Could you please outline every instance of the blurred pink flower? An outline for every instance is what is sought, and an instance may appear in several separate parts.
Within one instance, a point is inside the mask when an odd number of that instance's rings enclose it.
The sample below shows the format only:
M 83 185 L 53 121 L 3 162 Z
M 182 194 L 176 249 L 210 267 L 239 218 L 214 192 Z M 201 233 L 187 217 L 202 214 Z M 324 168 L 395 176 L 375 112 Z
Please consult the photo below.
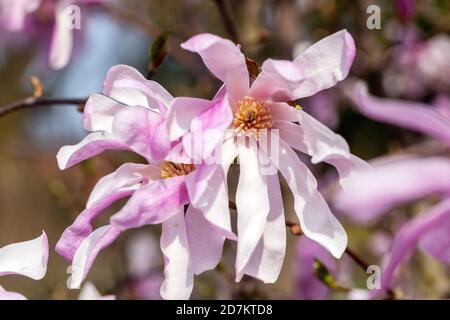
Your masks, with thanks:
M 369 94 L 366 83 L 358 82 L 354 86 L 350 93 L 350 97 L 358 111 L 367 117 L 371 119 L 383 122 L 405 128 L 416 131 L 440 140 L 450 145 L 450 118 L 437 111 L 435 107 L 423 103 L 403 100 L 381 98 L 375 97 Z M 446 108 L 445 104 L 441 104 L 441 108 Z
M 329 297 L 331 289 L 318 279 L 314 270 L 314 264 L 316 259 L 320 261 L 332 274 L 336 272 L 336 263 L 332 256 L 321 246 L 307 238 L 301 237 L 298 241 L 296 250 L 297 254 L 296 267 L 297 275 L 296 279 L 297 289 L 297 298 L 304 300 L 323 300 Z
M 0 22 L 8 31 L 13 32 L 25 31 L 27 26 L 26 22 L 27 18 L 33 20 L 29 28 L 35 31 L 46 33 L 48 31 L 46 26 L 41 26 L 38 18 L 33 16 L 45 16 L 50 20 L 53 25 L 49 55 L 49 64 L 53 69 L 58 70 L 64 68 L 68 63 L 72 54 L 74 31 L 71 25 L 73 12 L 70 11 L 72 5 L 84 4 L 94 4 L 103 2 L 107 0 L 0 0 Z
M 441 261 L 450 264 L 450 199 L 446 199 L 437 204 L 426 213 L 418 216 L 404 224 L 397 233 L 392 242 L 391 248 L 385 259 L 386 262 L 383 267 L 381 281 L 381 288 L 367 292 L 366 298 L 374 298 L 378 297 L 387 291 L 391 286 L 395 278 L 396 272 L 402 262 L 409 258 L 413 252 L 418 246 L 426 252 Z
M 47 270 L 48 254 L 48 240 L 44 231 L 41 236 L 33 240 L 13 244 L 0 248 L 0 276 L 11 275 L 20 275 L 28 277 L 35 280 L 41 280 L 45 275 Z M 0 286 L 0 300 L 27 300 L 24 296 L 18 293 L 7 291 Z
M 208 158 L 218 143 L 224 139 L 227 146 L 227 160 L 224 164 L 225 176 L 231 163 L 237 155 L 240 161 L 240 175 L 236 195 L 238 218 L 237 228 L 239 237 L 236 262 L 236 281 L 240 280 L 245 273 L 268 283 L 276 282 L 285 256 L 286 235 L 283 206 L 277 170 L 281 172 L 294 194 L 296 212 L 305 235 L 321 244 L 336 257 L 340 257 L 347 246 L 347 237 L 343 228 L 333 215 L 324 199 L 317 189 L 317 183 L 313 175 L 300 160 L 292 148 L 311 155 L 313 163 L 327 162 L 337 167 L 342 183 L 358 169 L 368 167 L 365 162 L 351 154 L 345 140 L 306 113 L 289 106 L 286 102 L 314 95 L 320 91 L 331 87 L 347 76 L 355 55 L 354 39 L 344 29 L 324 39 L 313 45 L 293 61 L 267 59 L 262 66 L 262 71 L 251 84 L 245 58 L 238 47 L 230 41 L 211 34 L 200 34 L 181 44 L 183 48 L 199 54 L 210 71 L 225 84 L 215 98 L 216 103 L 203 110 L 196 108 L 171 109 L 174 127 L 170 128 L 168 133 L 177 137 L 190 130 L 183 138 L 183 144 L 186 150 L 192 150 L 194 137 L 200 137 L 205 148 L 195 157 Z M 279 131 L 279 152 L 275 155 L 263 150 L 261 139 L 277 137 Z M 269 174 L 263 172 L 263 163 L 277 168 Z M 233 130 L 231 136 L 223 134 L 228 128 Z
M 427 40 L 421 41 L 413 30 L 404 31 L 413 35 L 404 35 L 405 38 L 401 44 L 393 48 L 392 53 L 392 63 L 384 70 L 383 82 L 383 86 L 388 95 L 396 97 L 403 96 L 409 98 L 416 98 L 424 96 L 430 90 L 437 92 L 446 92 L 450 85 L 450 77 L 447 71 L 450 67 L 450 37 L 446 34 L 438 34 Z
M 76 288 L 80 286 L 99 252 L 113 242 L 123 231 L 149 224 L 162 224 L 161 247 L 165 263 L 165 280 L 161 288 L 161 297 L 168 299 L 188 299 L 193 287 L 193 276 L 216 266 L 220 259 L 225 238 L 236 239 L 231 229 L 228 205 L 228 194 L 223 173 L 219 166 L 203 164 L 196 166 L 178 161 L 174 153 L 169 160 L 168 154 L 175 140 L 168 140 L 166 117 L 169 109 L 179 105 L 187 109 L 194 105 L 203 104 L 204 100 L 189 98 L 174 98 L 156 82 L 145 79 L 137 70 L 120 64 L 110 69 L 105 82 L 103 95 L 93 94 L 86 105 L 84 116 L 84 128 L 93 132 L 77 145 L 62 147 L 57 156 L 59 167 L 65 169 L 106 150 L 129 150 L 137 153 L 146 159 L 149 164 L 125 163 L 114 172 L 101 179 L 94 188 L 88 200 L 86 208 L 63 234 L 56 247 L 57 252 L 72 263 L 69 287 Z M 131 197 L 121 210 L 112 216 L 109 224 L 93 231 L 91 221 L 116 200 Z M 190 203 L 185 216 L 183 207 Z

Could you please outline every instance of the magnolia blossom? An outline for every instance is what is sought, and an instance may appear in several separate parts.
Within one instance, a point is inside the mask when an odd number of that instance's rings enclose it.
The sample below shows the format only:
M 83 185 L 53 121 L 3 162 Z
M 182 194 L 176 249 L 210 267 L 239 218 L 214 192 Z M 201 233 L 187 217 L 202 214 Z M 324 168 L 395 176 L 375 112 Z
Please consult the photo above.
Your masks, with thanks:
M 443 156 L 422 157 L 410 155 L 398 155 L 380 158 L 373 161 L 373 170 L 364 172 L 349 180 L 347 186 L 348 194 L 338 193 L 333 204 L 345 214 L 362 223 L 370 223 L 375 221 L 395 206 L 408 203 L 430 196 L 438 196 L 441 200 L 426 213 L 417 216 L 403 225 L 394 238 L 389 252 L 386 256 L 382 275 L 382 287 L 374 292 L 366 293 L 366 297 L 376 297 L 383 293 L 391 286 L 396 270 L 405 259 L 418 247 L 444 263 L 450 263 L 450 158 Z M 450 144 L 450 119 L 447 114 L 448 100 L 444 96 L 440 96 L 435 107 L 421 103 L 373 97 L 368 93 L 366 85 L 360 82 L 355 85 L 351 93 L 351 97 L 356 107 L 365 115 L 373 119 L 420 132 L 447 144 Z
M 74 22 L 79 22 L 81 16 L 74 16 L 80 12 L 70 10 L 72 5 L 85 4 L 93 4 L 102 2 L 107 0 L 0 0 L 0 22 L 8 31 L 15 32 L 23 31 L 26 27 L 27 16 L 37 15 L 40 10 L 44 12 L 41 17 L 51 11 L 54 26 L 53 27 L 51 43 L 49 53 L 49 63 L 52 68 L 56 70 L 64 68 L 69 62 L 73 49 L 73 33 L 76 26 Z M 31 28 L 39 30 L 39 20 L 35 18 Z
M 347 76 L 355 55 L 354 39 L 344 30 L 332 35 L 311 46 L 293 61 L 267 59 L 263 64 L 261 73 L 252 82 L 247 69 L 246 60 L 239 47 L 230 41 L 211 34 L 199 34 L 182 44 L 182 48 L 199 54 L 210 71 L 225 83 L 211 104 L 203 109 L 196 106 L 174 106 L 170 111 L 169 135 L 173 138 L 182 137 L 184 150 L 192 150 L 194 158 L 209 158 L 218 143 L 225 139 L 221 145 L 227 145 L 227 162 L 222 163 L 226 175 L 229 166 L 235 157 L 239 157 L 240 173 L 236 196 L 238 242 L 236 264 L 236 281 L 240 280 L 245 273 L 268 283 L 276 281 L 284 261 L 286 238 L 284 211 L 277 171 L 282 174 L 293 193 L 295 201 L 295 210 L 304 234 L 326 248 L 338 259 L 347 246 L 347 237 L 343 228 L 331 212 L 326 202 L 317 189 L 317 182 L 313 175 L 299 159 L 294 149 L 312 155 L 312 163 L 327 162 L 336 167 L 343 183 L 359 169 L 368 167 L 365 162 L 351 154 L 345 140 L 309 115 L 290 106 L 287 102 L 313 95 L 322 90 L 331 87 Z M 270 153 L 263 140 L 276 141 L 277 151 Z M 203 149 L 199 150 L 194 144 L 199 141 Z M 275 170 L 266 170 L 266 165 Z
M 0 276 L 11 275 L 20 275 L 28 277 L 35 280 L 40 280 L 45 276 L 47 268 L 48 254 L 48 240 L 44 231 L 41 236 L 33 240 L 11 244 L 0 248 Z M 27 300 L 21 293 L 7 291 L 0 286 L 0 300 Z
M 83 121 L 85 129 L 92 132 L 80 144 L 62 147 L 57 156 L 59 167 L 65 169 L 106 150 L 127 150 L 137 153 L 147 160 L 148 164 L 125 163 L 114 172 L 101 179 L 94 188 L 87 202 L 86 208 L 63 234 L 56 247 L 57 252 L 73 263 L 70 269 L 72 275 L 67 283 L 70 288 L 77 288 L 85 278 L 98 253 L 110 244 L 125 230 L 149 224 L 163 224 L 160 244 L 165 263 L 165 280 L 161 288 L 161 297 L 173 299 L 185 299 L 189 297 L 193 287 L 193 276 L 216 266 L 220 259 L 225 238 L 234 239 L 229 216 L 227 187 L 220 167 L 206 164 L 195 165 L 183 162 L 173 153 L 169 160 L 169 151 L 178 142 L 169 139 L 166 118 L 170 109 L 179 106 L 188 109 L 193 105 L 203 105 L 204 101 L 192 98 L 174 98 L 156 82 L 147 80 L 137 71 L 130 67 L 119 65 L 109 71 L 105 81 L 103 95 L 95 94 L 90 97 L 85 108 Z M 108 225 L 93 230 L 91 221 L 113 202 L 130 196 L 123 208 L 111 217 Z M 186 215 L 183 207 L 189 204 Z

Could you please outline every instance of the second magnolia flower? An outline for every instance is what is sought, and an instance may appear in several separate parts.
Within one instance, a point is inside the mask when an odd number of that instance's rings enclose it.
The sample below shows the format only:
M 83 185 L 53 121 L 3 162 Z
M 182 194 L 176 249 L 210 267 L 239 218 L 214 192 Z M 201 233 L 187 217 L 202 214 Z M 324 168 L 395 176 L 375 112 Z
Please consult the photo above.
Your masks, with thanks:
M 277 171 L 284 177 L 294 196 L 294 207 L 304 234 L 324 247 L 338 259 L 348 245 L 346 233 L 317 189 L 317 181 L 293 149 L 311 155 L 313 164 L 324 161 L 336 167 L 344 187 L 347 179 L 359 170 L 369 168 L 365 162 L 351 154 L 345 140 L 309 115 L 290 106 L 287 102 L 310 96 L 335 84 L 347 76 L 355 56 L 355 45 L 350 35 L 344 29 L 316 43 L 293 61 L 268 59 L 262 66 L 262 71 L 253 81 L 249 76 L 245 58 L 238 46 L 230 41 L 211 34 L 196 35 L 181 46 L 187 50 L 198 53 L 212 73 L 225 83 L 212 101 L 193 98 L 174 98 L 156 82 L 147 80 L 134 69 L 126 66 L 116 66 L 111 69 L 105 82 L 104 95 L 91 95 L 84 113 L 84 128 L 93 132 L 77 145 L 63 147 L 58 154 L 59 167 L 64 169 L 108 149 L 131 150 L 143 156 L 150 164 L 125 164 L 115 172 L 101 179 L 93 191 L 84 211 L 64 233 L 57 246 L 57 251 L 72 262 L 71 286 L 76 287 L 81 284 L 99 252 L 117 238 L 121 232 L 147 224 L 163 223 L 161 248 L 165 257 L 165 280 L 161 291 L 163 298 L 189 298 L 192 289 L 193 275 L 214 268 L 220 260 L 225 239 L 237 240 L 236 280 L 247 274 L 268 283 L 276 282 L 283 263 L 286 244 L 286 232 L 283 203 Z M 237 238 L 231 229 L 226 178 L 230 167 L 237 156 L 240 163 L 240 173 L 236 196 L 237 215 Z M 90 221 L 116 200 L 132 196 L 122 209 L 111 217 L 109 225 L 93 231 Z M 278 137 L 279 151 L 275 158 L 261 142 L 263 135 Z M 270 163 L 276 170 L 268 174 L 263 169 L 263 163 Z M 210 158 L 219 153 L 221 162 L 211 164 Z M 180 156 L 179 150 L 188 151 L 190 157 Z

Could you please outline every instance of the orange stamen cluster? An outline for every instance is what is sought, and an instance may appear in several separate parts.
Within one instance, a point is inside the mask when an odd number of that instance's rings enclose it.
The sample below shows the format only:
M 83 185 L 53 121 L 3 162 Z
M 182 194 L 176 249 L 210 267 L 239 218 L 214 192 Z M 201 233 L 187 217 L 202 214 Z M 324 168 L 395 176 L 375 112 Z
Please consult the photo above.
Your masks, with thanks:
M 160 167 L 161 171 L 161 178 L 165 179 L 170 178 L 177 176 L 183 176 L 188 174 L 194 170 L 195 170 L 195 165 L 191 164 L 185 164 L 177 163 L 166 161 L 164 161 L 161 165 Z
M 237 133 L 249 133 L 259 137 L 259 130 L 264 129 L 268 129 L 272 127 L 272 118 L 269 111 L 264 103 L 259 102 L 252 97 L 248 96 L 237 102 L 237 110 L 234 117 L 233 125 Z

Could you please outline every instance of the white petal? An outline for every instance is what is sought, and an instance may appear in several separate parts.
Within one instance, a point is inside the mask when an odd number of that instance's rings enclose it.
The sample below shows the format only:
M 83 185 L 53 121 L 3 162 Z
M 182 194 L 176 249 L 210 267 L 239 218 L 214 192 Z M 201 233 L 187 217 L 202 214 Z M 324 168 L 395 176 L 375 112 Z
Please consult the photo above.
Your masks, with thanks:
M 280 273 L 284 259 L 286 247 L 286 229 L 283 204 L 280 187 L 277 175 L 267 176 L 268 190 L 268 194 L 270 205 L 270 212 L 268 216 L 263 235 L 246 266 L 242 272 L 261 280 L 265 283 L 274 283 L 277 279 Z
M 280 150 L 279 163 L 275 163 L 279 169 L 289 186 L 294 196 L 294 207 L 303 231 L 305 235 L 314 240 L 326 248 L 335 258 L 340 258 L 344 251 L 347 245 L 347 236 L 345 231 L 341 225 L 333 215 L 324 199 L 317 189 L 317 181 L 309 170 L 299 159 L 295 153 L 284 141 L 280 140 L 279 145 Z
M 8 245 L 4 247 L 0 248 L 0 276 L 14 274 L 22 275 L 37 280 L 42 279 L 46 274 L 48 258 L 48 240 L 44 231 L 41 236 L 32 240 Z
M 236 281 L 240 281 L 244 273 L 244 269 L 256 248 L 263 234 L 270 209 L 266 177 L 260 173 L 260 165 L 258 159 L 258 152 L 256 143 L 254 139 L 249 139 L 249 144 L 239 143 L 239 150 L 240 174 L 236 194 L 236 203 L 238 215 L 237 227 L 238 231 L 238 244 L 236 262 Z
M 179 213 L 162 223 L 161 248 L 164 255 L 165 265 L 164 271 L 165 279 L 161 287 L 160 293 L 162 298 L 167 299 L 176 300 L 180 299 L 184 300 L 189 298 L 193 288 L 193 279 L 194 273 L 190 254 L 188 238 L 186 232 L 186 228 L 184 216 L 184 209 L 182 208 Z

